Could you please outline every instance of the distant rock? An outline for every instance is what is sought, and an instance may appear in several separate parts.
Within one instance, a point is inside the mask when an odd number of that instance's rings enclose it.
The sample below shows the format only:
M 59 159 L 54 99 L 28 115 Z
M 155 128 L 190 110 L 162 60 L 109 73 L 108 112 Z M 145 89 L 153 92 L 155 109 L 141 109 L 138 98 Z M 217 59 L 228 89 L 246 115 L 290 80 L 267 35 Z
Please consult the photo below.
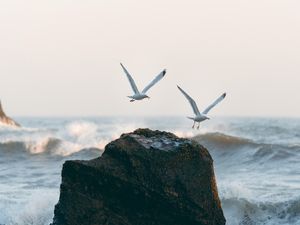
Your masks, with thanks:
M 208 151 L 202 146 L 188 139 L 179 138 L 170 133 L 145 129 L 139 129 L 131 133 L 122 135 L 120 138 L 106 145 L 105 151 L 101 157 L 88 161 L 68 161 L 63 165 L 61 190 L 59 201 L 55 208 L 55 215 L 52 225 L 197 225 L 225 225 L 225 220 L 218 195 L 213 166 L 213 161 Z
M 6 115 L 3 110 L 1 102 L 0 103 L 0 126 L 1 124 L 4 125 L 13 126 L 17 127 L 21 127 L 20 124 L 19 124 L 12 119 L 7 116 Z

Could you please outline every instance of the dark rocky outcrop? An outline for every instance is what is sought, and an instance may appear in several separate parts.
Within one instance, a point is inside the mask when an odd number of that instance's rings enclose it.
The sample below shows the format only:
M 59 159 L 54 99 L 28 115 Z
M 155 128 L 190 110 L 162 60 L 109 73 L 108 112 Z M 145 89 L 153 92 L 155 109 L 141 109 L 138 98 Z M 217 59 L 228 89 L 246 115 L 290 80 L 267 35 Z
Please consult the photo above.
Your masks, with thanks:
M 6 116 L 5 112 L 3 110 L 2 105 L 0 100 L 0 126 L 1 124 L 4 125 L 12 126 L 16 127 L 20 127 L 20 124 L 19 124 L 12 119 L 10 117 Z
M 225 221 L 219 199 L 216 184 L 213 167 L 213 161 L 208 151 L 202 146 L 191 140 L 179 138 L 170 133 L 163 132 L 146 129 L 139 129 L 132 133 L 124 134 L 118 139 L 106 145 L 105 151 L 101 157 L 88 161 L 66 161 L 63 167 L 60 198 L 55 210 L 53 225 L 193 225 L 224 225 Z

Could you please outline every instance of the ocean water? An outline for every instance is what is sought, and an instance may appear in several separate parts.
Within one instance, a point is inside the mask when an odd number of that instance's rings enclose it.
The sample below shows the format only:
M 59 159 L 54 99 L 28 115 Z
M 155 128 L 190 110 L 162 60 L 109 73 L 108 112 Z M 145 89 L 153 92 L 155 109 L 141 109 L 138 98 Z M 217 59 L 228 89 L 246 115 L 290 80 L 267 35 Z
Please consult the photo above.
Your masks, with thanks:
M 0 224 L 11 225 L 47 225 L 52 221 L 54 207 L 58 200 L 61 178 L 60 174 L 63 162 L 70 159 L 91 159 L 101 155 L 106 144 L 126 132 L 130 132 L 137 128 L 145 127 L 173 132 L 178 136 L 192 138 L 208 148 L 213 158 L 219 193 L 228 225 L 284 225 L 289 224 L 300 225 L 300 119 L 268 118 L 216 118 L 202 123 L 200 130 L 191 130 L 192 122 L 184 117 L 136 118 L 125 117 L 121 118 L 107 117 L 99 118 L 16 118 L 24 127 L 19 129 L 0 126 Z

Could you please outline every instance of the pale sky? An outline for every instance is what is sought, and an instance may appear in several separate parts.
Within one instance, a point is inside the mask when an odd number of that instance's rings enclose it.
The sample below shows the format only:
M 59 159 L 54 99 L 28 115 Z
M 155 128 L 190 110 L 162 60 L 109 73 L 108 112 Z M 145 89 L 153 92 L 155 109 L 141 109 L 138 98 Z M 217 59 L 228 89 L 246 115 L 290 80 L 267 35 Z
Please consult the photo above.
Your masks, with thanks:
M 173 115 L 192 116 L 192 109 L 176 87 L 177 83 L 191 95 L 202 109 L 224 92 L 228 93 L 226 99 L 212 111 L 211 116 L 300 116 L 300 0 L 181 0 L 153 0 L 149 1 L 135 0 L 68 0 L 6 0 L 0 0 L 0 96 L 6 112 L 12 116 L 65 116 L 138 115 L 142 116 Z M 141 89 L 163 69 L 167 69 L 166 77 L 149 91 L 150 100 L 140 102 L 130 103 L 126 96 L 132 94 L 128 81 L 119 64 L 121 61 L 132 75 Z

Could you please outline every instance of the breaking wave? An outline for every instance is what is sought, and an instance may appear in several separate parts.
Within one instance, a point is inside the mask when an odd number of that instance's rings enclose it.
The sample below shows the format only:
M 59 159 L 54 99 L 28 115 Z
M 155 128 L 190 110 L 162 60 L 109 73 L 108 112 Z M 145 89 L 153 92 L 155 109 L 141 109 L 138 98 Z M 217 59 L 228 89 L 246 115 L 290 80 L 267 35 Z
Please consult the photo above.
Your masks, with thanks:
M 8 153 L 16 152 L 20 153 L 20 152 L 32 154 L 49 154 L 67 156 L 87 148 L 97 148 L 100 150 L 104 149 L 105 145 L 110 141 L 110 137 L 108 135 L 100 133 L 97 125 L 93 123 L 89 122 L 76 121 L 65 125 L 65 126 L 59 129 L 44 129 L 24 128 L 20 129 L 12 128 L 1 128 L 0 133 L 1 134 L 0 143 L 1 151 Z
M 232 136 L 221 133 L 206 133 L 204 134 L 195 136 L 193 139 L 199 142 L 202 142 L 214 144 L 216 146 L 224 147 L 226 148 L 235 147 L 233 148 L 239 147 L 245 145 L 251 145 L 255 144 L 252 140 L 240 137 Z
M 216 154 L 222 152 L 228 152 L 229 155 L 233 151 L 237 151 L 235 156 L 240 156 L 240 154 L 244 154 L 246 151 L 248 155 L 246 159 L 261 160 L 263 159 L 268 160 L 280 160 L 291 157 L 300 157 L 300 145 L 288 145 L 280 144 L 262 143 L 256 142 L 252 140 L 240 137 L 232 136 L 221 133 L 206 133 L 208 134 L 197 135 L 192 139 L 207 147 L 211 151 L 212 151 Z
M 272 225 L 276 224 L 285 225 L 291 225 L 289 224 L 300 225 L 300 199 L 296 199 L 292 201 L 287 201 L 278 203 L 268 202 L 252 202 L 245 199 L 231 198 L 226 199 L 222 199 L 222 206 L 227 216 L 226 220 L 230 221 L 230 225 L 259 225 L 257 224 Z

